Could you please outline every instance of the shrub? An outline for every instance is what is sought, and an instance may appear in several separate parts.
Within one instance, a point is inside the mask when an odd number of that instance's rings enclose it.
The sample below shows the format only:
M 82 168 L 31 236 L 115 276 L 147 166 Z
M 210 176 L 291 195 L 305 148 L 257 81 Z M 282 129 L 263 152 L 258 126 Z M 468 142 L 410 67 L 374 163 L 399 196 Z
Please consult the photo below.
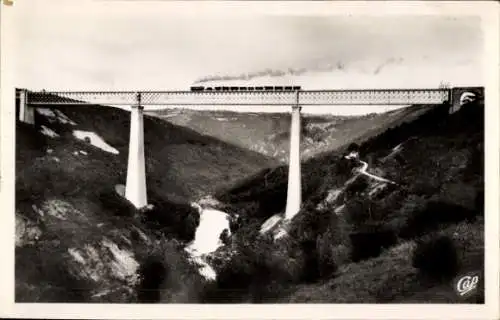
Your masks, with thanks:
M 238 216 L 234 215 L 231 215 L 229 218 L 229 229 L 231 233 L 232 234 L 236 233 L 241 227 L 242 223 L 242 218 Z
M 334 174 L 338 176 L 344 176 L 351 175 L 352 171 L 356 166 L 356 161 L 342 157 L 336 161 L 335 170 Z
M 222 233 L 220 234 L 219 238 L 224 245 L 228 245 L 230 244 L 230 240 L 229 231 L 228 229 L 224 229 Z
M 231 212 L 234 216 L 238 216 L 239 218 L 234 222 L 237 222 L 237 226 L 240 227 L 244 224 L 245 220 L 245 219 L 249 219 L 254 218 L 259 216 L 259 204 L 256 200 L 251 202 L 242 202 L 237 205 L 238 206 L 234 205 L 227 209 L 227 212 Z
M 306 130 L 305 126 L 303 130 L 306 136 L 311 138 L 313 141 L 314 142 L 319 142 L 323 140 L 327 135 L 328 133 L 321 129 L 322 128 L 314 127 L 307 129 Z
M 282 211 L 286 208 L 287 192 L 287 184 L 283 183 L 273 188 L 266 191 L 266 192 L 259 195 L 259 217 L 267 218 L 274 214 Z
M 336 235 L 329 231 L 318 237 L 316 242 L 316 246 L 318 265 L 318 272 L 320 278 L 328 278 L 332 276 L 336 271 L 338 266 L 344 263 L 346 260 L 338 260 L 341 258 L 339 254 L 338 245 L 335 240 Z
M 194 239 L 196 229 L 199 224 L 199 215 L 198 211 L 187 204 L 175 203 L 152 197 L 151 203 L 154 207 L 141 215 L 141 217 L 144 223 L 154 230 L 160 231 L 168 238 L 175 238 L 183 241 L 188 242 Z
M 204 284 L 204 281 L 198 271 L 196 266 L 192 263 L 182 244 L 175 240 L 169 240 L 164 237 L 159 237 L 149 244 L 137 248 L 136 253 L 136 258 L 140 265 L 138 272 L 139 280 L 136 286 L 137 301 L 144 303 L 156 303 L 181 302 L 186 299 L 191 302 L 199 299 L 199 294 Z
M 397 237 L 395 232 L 391 229 L 377 225 L 368 225 L 361 230 L 350 234 L 351 246 L 351 260 L 355 262 L 374 257 L 377 257 L 381 252 L 383 248 L 387 248 L 397 243 Z
M 304 259 L 303 281 L 310 282 L 322 278 L 330 277 L 336 271 L 338 266 L 348 260 L 345 254 L 346 245 L 350 242 L 347 237 L 350 227 L 346 222 L 331 210 L 317 211 L 310 205 L 306 205 L 293 221 L 290 231 L 290 237 L 299 244 L 302 258 Z
M 260 234 L 260 230 L 261 224 L 260 220 L 245 218 L 247 219 L 242 219 L 242 223 L 241 226 L 236 233 L 235 232 L 231 238 L 237 247 L 245 247 L 253 245 L 254 241 L 258 241 Z
M 418 180 L 411 184 L 408 188 L 409 192 L 416 195 L 416 196 L 425 197 L 431 196 L 439 192 L 439 186 L 436 180 L 435 182 L 422 180 Z
M 353 152 L 359 152 L 360 148 L 360 146 L 356 143 L 352 143 L 348 146 L 347 151 L 348 153 Z
M 369 185 L 368 179 L 364 176 L 358 176 L 356 179 L 345 188 L 345 193 L 347 197 L 353 197 L 361 193 L 366 190 L 366 189 Z
M 293 273 L 295 272 L 286 260 L 289 259 L 289 254 L 285 252 L 280 252 L 278 248 L 270 242 L 264 239 L 255 239 L 251 246 L 241 247 L 239 252 L 223 265 L 218 271 L 218 276 L 215 284 L 204 293 L 205 298 L 205 302 L 219 303 L 224 302 L 244 302 L 250 299 L 254 302 L 259 302 L 271 299 L 277 296 L 282 287 L 287 285 L 293 278 Z
M 103 192 L 99 195 L 99 199 L 103 208 L 108 212 L 109 212 L 116 216 L 125 217 L 132 217 L 137 211 L 133 205 L 126 199 L 120 195 L 114 190 L 108 190 Z
M 160 301 L 161 295 L 161 289 L 164 282 L 167 277 L 168 271 L 167 266 L 164 264 L 163 257 L 159 256 L 153 256 L 149 257 L 144 261 L 139 270 L 140 283 L 139 287 L 137 291 L 137 298 L 140 303 L 155 303 Z
M 411 238 L 419 236 L 430 230 L 434 230 L 442 224 L 446 224 L 457 223 L 464 220 L 471 221 L 475 220 L 476 212 L 459 205 L 438 201 L 431 201 L 426 204 L 423 210 L 414 211 L 408 218 L 405 224 L 400 232 L 400 236 L 404 238 Z
M 457 250 L 455 244 L 451 238 L 447 236 L 435 236 L 428 239 L 417 241 L 417 245 L 412 258 L 412 265 L 419 270 L 421 274 L 434 280 L 450 280 L 455 277 L 459 269 L 459 262 Z
M 317 237 L 325 232 L 330 228 L 336 229 L 337 219 L 336 214 L 332 211 L 327 210 L 323 211 L 316 210 L 313 203 L 307 203 L 294 218 L 289 232 L 290 236 L 298 242 L 309 241 L 316 241 Z
M 319 258 L 317 249 L 316 245 L 316 241 L 312 240 L 301 241 L 301 248 L 304 255 L 304 269 L 302 275 L 302 281 L 307 282 L 312 282 L 318 279 L 320 275 L 320 271 Z
M 346 206 L 347 210 L 346 218 L 349 223 L 354 226 L 360 226 L 366 223 L 369 223 L 375 220 L 379 219 L 376 206 L 374 202 L 368 199 L 361 197 L 356 197 L 348 202 Z
M 336 269 L 340 267 L 342 265 L 346 264 L 350 262 L 350 250 L 348 246 L 348 245 L 341 244 L 339 245 L 335 245 L 330 248 L 331 260 L 335 263 L 335 267 Z

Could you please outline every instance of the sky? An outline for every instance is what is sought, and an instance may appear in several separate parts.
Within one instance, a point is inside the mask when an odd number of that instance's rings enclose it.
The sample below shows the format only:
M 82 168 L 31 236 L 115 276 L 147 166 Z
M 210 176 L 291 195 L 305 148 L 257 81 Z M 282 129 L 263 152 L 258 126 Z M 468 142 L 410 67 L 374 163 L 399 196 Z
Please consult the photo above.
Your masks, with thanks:
M 34 0 L 18 3 L 16 32 L 16 86 L 36 90 L 183 90 L 203 79 L 217 79 L 224 75 L 236 80 L 224 81 L 217 80 L 199 83 L 205 85 L 229 84 L 240 85 L 264 85 L 268 84 L 299 85 L 306 89 L 401 88 L 437 88 L 442 82 L 452 85 L 482 85 L 481 62 L 483 42 L 480 19 L 472 16 L 395 16 L 273 15 L 258 14 L 218 15 L 198 13 L 186 14 L 172 14 L 164 3 L 156 1 L 141 5 L 137 2 L 128 4 L 126 11 L 120 1 L 93 1 L 81 6 Z M 277 77 L 267 76 L 271 71 L 282 75 Z M 254 75 L 247 80 L 241 75 Z

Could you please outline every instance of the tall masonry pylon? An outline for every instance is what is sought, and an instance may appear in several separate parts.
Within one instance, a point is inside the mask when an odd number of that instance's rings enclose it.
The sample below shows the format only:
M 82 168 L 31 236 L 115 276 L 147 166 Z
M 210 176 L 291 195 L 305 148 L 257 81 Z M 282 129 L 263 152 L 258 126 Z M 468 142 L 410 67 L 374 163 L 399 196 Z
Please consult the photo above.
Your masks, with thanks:
M 292 107 L 291 119 L 290 142 L 289 170 L 288 181 L 287 199 L 285 215 L 285 219 L 290 219 L 299 212 L 301 205 L 302 192 L 301 185 L 301 174 L 300 151 L 301 120 L 301 116 L 300 114 L 301 108 L 298 103 L 298 91 L 297 94 L 297 104 Z
M 145 166 L 144 141 L 143 106 L 141 106 L 141 97 L 139 92 L 137 95 L 137 105 L 131 107 L 131 119 L 130 128 L 129 149 L 126 186 L 125 197 L 137 208 L 141 208 L 147 206 L 147 198 L 146 183 Z

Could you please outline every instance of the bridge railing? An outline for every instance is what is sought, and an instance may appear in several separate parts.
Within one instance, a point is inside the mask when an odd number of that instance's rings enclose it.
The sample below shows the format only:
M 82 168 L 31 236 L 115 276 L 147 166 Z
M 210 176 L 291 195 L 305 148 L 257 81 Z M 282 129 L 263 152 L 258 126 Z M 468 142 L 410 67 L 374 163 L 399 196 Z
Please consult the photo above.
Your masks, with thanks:
M 135 92 L 78 92 L 79 91 L 71 92 L 58 92 L 56 91 L 52 92 L 44 91 L 38 92 L 28 91 L 27 98 L 27 103 L 31 105 L 83 105 L 87 104 L 98 105 L 133 105 L 137 103 L 137 93 Z
M 308 91 L 300 92 L 299 97 L 299 101 L 301 105 L 347 105 L 351 104 L 360 105 L 390 105 L 423 104 L 439 104 L 450 100 L 450 91 L 445 89 L 424 89 L 420 90 L 416 89 L 378 89 L 376 90 L 353 90 L 319 91 Z
M 269 105 L 288 106 L 298 104 L 302 106 L 313 105 L 400 105 L 423 104 L 440 104 L 451 100 L 451 89 L 367 89 L 365 90 L 316 90 L 282 91 L 216 92 L 169 91 L 119 92 L 76 92 L 50 92 L 46 91 L 38 92 L 28 91 L 27 98 L 27 103 L 34 106 L 51 105 L 82 105 L 86 104 L 111 106 L 118 105 L 171 106 L 206 105 Z

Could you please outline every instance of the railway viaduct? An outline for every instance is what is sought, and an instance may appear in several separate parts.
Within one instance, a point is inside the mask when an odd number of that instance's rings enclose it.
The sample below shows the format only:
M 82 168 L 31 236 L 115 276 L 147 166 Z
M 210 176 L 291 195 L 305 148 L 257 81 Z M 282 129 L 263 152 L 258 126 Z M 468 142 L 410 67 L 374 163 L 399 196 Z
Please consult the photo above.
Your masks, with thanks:
M 17 88 L 16 97 L 19 108 L 18 115 L 19 121 L 34 125 L 35 117 L 35 108 L 40 107 L 56 107 L 60 105 L 96 105 L 129 107 L 131 115 L 128 161 L 125 196 L 137 209 L 148 205 L 145 168 L 143 112 L 146 107 L 153 106 L 167 108 L 198 105 L 217 106 L 289 106 L 291 111 L 290 147 L 288 188 L 285 218 L 292 217 L 300 210 L 302 201 L 300 146 L 301 108 L 309 106 L 323 106 L 327 108 L 349 105 L 357 106 L 370 105 L 437 105 L 448 104 L 450 114 L 458 111 L 463 104 L 471 99 L 484 99 L 484 87 L 459 87 L 442 89 L 374 89 L 352 90 L 297 90 L 265 91 L 175 91 L 153 92 L 37 92 Z

